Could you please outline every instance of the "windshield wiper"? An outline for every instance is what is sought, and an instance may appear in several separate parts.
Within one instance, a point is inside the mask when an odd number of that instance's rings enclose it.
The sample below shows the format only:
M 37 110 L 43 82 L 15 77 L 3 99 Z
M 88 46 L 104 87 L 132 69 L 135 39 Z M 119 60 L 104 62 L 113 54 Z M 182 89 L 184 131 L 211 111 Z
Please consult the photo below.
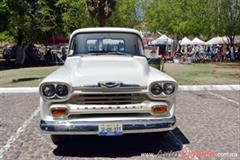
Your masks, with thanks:
M 128 53 L 115 51 L 108 51 L 107 54 L 110 55 L 120 55 L 129 56 L 133 56 L 133 55 Z
M 108 51 L 104 50 L 102 51 L 90 51 L 89 50 L 88 55 L 120 55 L 129 56 L 133 56 L 133 55 L 128 53 L 115 51 Z
M 104 53 L 96 53 L 89 52 L 89 53 L 85 55 L 107 55 Z
M 106 53 L 106 51 L 89 51 L 87 55 L 105 55 Z

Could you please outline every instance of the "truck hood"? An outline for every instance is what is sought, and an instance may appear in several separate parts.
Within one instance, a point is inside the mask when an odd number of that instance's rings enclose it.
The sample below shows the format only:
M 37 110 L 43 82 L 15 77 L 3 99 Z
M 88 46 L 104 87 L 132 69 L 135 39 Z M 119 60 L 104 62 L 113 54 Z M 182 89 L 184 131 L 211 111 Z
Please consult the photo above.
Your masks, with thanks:
M 70 81 L 71 85 L 76 87 L 83 86 L 93 86 L 98 85 L 99 82 L 120 82 L 123 84 L 132 85 L 147 86 L 148 77 L 149 71 L 149 67 L 147 61 L 144 57 L 139 57 L 137 56 L 133 57 L 117 55 L 100 55 L 98 56 L 94 56 L 74 57 L 70 57 L 67 59 L 63 68 L 65 74 L 61 74 L 61 76 L 67 76 L 68 81 Z

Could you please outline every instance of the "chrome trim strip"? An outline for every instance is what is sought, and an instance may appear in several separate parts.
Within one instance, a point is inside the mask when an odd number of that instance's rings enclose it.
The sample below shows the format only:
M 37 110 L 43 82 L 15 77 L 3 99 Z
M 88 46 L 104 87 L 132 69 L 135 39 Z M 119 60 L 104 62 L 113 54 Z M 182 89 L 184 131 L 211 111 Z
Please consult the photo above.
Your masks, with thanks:
M 152 112 L 152 106 L 161 105 L 167 106 L 168 110 L 168 111 L 160 115 L 162 116 L 168 114 L 170 109 L 175 106 L 172 105 L 171 107 L 167 102 L 161 101 L 162 102 L 156 101 L 145 101 L 145 102 L 137 104 L 133 104 L 111 105 L 106 104 L 98 105 L 88 105 L 68 104 L 54 104 L 49 107 L 50 111 L 53 108 L 61 107 L 63 108 L 67 108 L 69 112 L 69 115 L 79 115 L 94 114 L 98 115 L 99 114 L 113 114 L 120 113 L 118 114 L 131 113 L 147 113 L 152 115 L 156 115 L 153 113 Z
M 104 123 L 119 123 L 123 124 L 123 134 L 132 133 L 138 133 L 157 132 L 173 130 L 176 126 L 176 119 L 174 115 L 173 117 L 167 118 L 158 119 L 154 118 L 150 119 L 141 119 L 127 120 L 121 121 L 123 120 L 107 121 L 97 121 L 89 122 L 91 121 L 86 122 L 80 121 L 63 121 L 65 120 L 59 121 L 61 120 L 55 121 L 45 121 L 41 120 L 40 122 L 40 126 L 41 130 L 45 132 L 45 133 L 57 135 L 97 135 L 98 133 L 98 125 Z
M 130 86 L 115 88 L 103 88 L 96 85 L 97 86 L 87 86 L 73 87 L 74 92 L 75 91 L 80 91 L 78 90 L 85 92 L 83 91 L 90 92 L 98 91 L 103 92 L 124 92 L 122 91 L 129 93 L 127 92 L 139 91 L 147 89 L 147 87 L 145 86 L 142 87 Z

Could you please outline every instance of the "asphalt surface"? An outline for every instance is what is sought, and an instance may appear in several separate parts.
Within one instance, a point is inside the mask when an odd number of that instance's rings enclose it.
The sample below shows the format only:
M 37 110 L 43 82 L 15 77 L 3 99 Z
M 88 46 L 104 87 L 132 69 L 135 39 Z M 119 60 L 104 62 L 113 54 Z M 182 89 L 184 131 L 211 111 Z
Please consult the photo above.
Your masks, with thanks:
M 176 113 L 178 124 L 176 129 L 168 133 L 142 134 L 126 135 L 119 137 L 100 137 L 94 136 L 74 137 L 69 143 L 64 146 L 58 147 L 52 143 L 49 136 L 41 133 L 39 127 L 39 113 L 33 119 L 29 118 L 37 110 L 39 97 L 38 94 L 0 94 L 0 159 L 13 160 L 33 160 L 44 159 L 48 160 L 55 159 L 73 160 L 78 159 L 171 159 L 214 159 L 229 160 L 233 159 L 240 160 L 240 92 L 225 91 L 211 92 L 204 91 L 192 92 L 180 91 L 177 96 L 177 108 Z M 29 119 L 29 123 L 25 121 Z

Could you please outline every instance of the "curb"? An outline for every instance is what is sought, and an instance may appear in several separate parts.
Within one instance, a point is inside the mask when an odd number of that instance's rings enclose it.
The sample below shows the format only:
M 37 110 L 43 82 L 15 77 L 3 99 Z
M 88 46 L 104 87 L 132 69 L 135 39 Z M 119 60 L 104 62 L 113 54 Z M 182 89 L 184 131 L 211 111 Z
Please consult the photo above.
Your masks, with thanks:
M 179 91 L 240 91 L 240 85 L 180 85 L 179 87 Z

